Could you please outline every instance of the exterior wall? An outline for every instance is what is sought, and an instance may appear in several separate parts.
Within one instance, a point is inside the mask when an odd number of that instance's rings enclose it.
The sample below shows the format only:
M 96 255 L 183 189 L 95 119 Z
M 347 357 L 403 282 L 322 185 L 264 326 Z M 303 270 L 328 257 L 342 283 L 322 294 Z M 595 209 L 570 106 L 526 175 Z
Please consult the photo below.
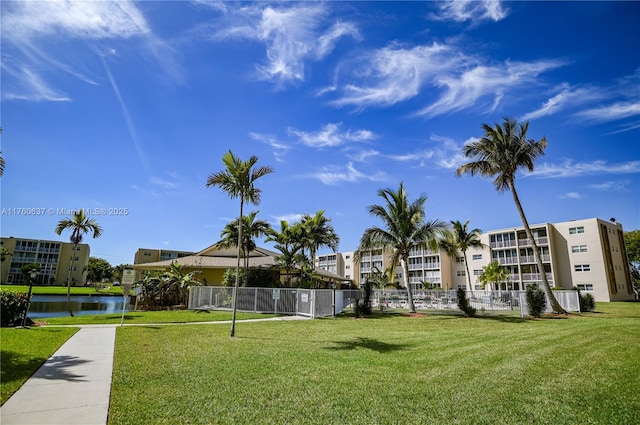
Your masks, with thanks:
M 194 252 L 157 249 L 151 249 L 139 248 L 134 255 L 134 265 L 169 260 L 188 256 L 194 254 Z M 135 281 L 142 279 L 142 273 L 136 270 Z
M 66 242 L 17 238 L 1 238 L 1 245 L 12 255 L 7 255 L 1 266 L 1 283 L 24 284 L 28 283 L 21 270 L 25 264 L 35 263 L 40 265 L 41 269 L 35 283 L 41 285 L 65 285 L 69 276 L 69 270 L 72 266 L 70 277 L 72 286 L 84 286 L 86 278 L 86 268 L 90 254 L 90 248 L 88 244 L 79 244 L 76 251 L 73 250 L 73 243 Z M 71 265 L 71 257 L 75 259 Z
M 545 223 L 530 226 L 541 251 L 546 274 L 551 286 L 566 289 L 578 287 L 581 291 L 591 293 L 596 301 L 614 301 L 635 300 L 624 242 L 622 225 L 618 223 L 593 218 L 557 223 Z M 480 290 L 479 276 L 487 265 L 494 260 L 507 269 L 509 277 L 501 289 L 525 290 L 528 285 L 542 285 L 542 280 L 533 251 L 523 227 L 515 227 L 482 233 L 480 238 L 485 247 L 468 249 L 467 259 L 473 290 Z M 458 258 L 450 258 L 442 251 L 435 253 L 415 248 L 409 259 L 410 279 L 415 288 L 421 288 L 421 281 L 448 289 L 468 286 L 465 265 L 461 253 Z M 383 272 L 391 263 L 392 250 L 360 252 L 360 261 L 355 263 L 353 279 L 359 283 L 365 282 L 375 264 Z M 398 265 L 394 281 L 404 286 L 402 266 Z
M 349 252 L 324 254 L 317 256 L 315 266 L 320 269 L 332 272 L 347 279 L 357 280 L 356 271 L 354 264 L 354 251 L 347 251 Z
M 629 266 L 624 246 L 622 225 L 594 218 L 554 224 L 557 233 L 556 244 L 562 254 L 557 257 L 562 261 L 561 284 L 563 288 L 570 289 L 574 286 L 583 291 L 592 293 L 596 301 L 614 301 L 633 300 L 634 296 L 629 273 Z

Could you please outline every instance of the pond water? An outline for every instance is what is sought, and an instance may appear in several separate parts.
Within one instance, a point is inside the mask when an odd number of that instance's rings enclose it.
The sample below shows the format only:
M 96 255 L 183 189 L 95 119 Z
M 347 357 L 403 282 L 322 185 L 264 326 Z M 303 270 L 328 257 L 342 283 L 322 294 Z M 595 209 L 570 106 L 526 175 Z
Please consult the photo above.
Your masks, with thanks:
M 89 295 L 91 296 L 70 296 L 72 311 L 76 315 L 111 314 L 122 313 L 123 305 L 126 302 L 125 311 L 130 311 L 129 298 L 124 298 L 120 296 Z M 33 295 L 28 317 L 32 319 L 65 316 L 69 314 L 67 309 L 66 296 L 46 295 Z

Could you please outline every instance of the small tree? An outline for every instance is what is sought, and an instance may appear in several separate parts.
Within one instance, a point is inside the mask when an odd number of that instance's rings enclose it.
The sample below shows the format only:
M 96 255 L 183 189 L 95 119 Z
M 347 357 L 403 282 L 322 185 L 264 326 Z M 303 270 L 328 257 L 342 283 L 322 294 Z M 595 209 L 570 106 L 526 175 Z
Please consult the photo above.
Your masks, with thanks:
M 479 277 L 481 284 L 481 288 L 485 289 L 486 285 L 489 284 L 492 290 L 494 285 L 499 288 L 499 284 L 504 282 L 507 280 L 508 274 L 504 268 L 500 266 L 496 259 L 483 268 L 483 272 Z
M 476 308 L 470 305 L 470 303 L 466 295 L 466 291 L 462 288 L 458 288 L 457 290 L 458 308 L 468 317 L 474 317 L 476 313 Z
M 528 309 L 530 315 L 536 318 L 540 318 L 546 309 L 546 298 L 545 293 L 542 289 L 532 286 L 528 286 L 526 290 L 526 297 Z

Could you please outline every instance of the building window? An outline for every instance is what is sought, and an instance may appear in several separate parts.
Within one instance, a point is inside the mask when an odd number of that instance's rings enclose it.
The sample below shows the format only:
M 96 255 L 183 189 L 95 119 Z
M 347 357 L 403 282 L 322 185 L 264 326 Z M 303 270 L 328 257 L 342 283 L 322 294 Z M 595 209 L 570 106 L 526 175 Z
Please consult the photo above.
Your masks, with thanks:
M 587 252 L 587 245 L 576 245 L 571 247 L 572 251 L 572 253 L 580 253 Z
M 474 269 L 473 274 L 474 276 L 478 276 L 482 275 L 483 271 L 482 269 Z
M 346 265 L 346 269 L 349 270 L 350 269 L 350 265 Z
M 482 260 L 482 254 L 474 254 L 472 257 L 473 260 Z
M 577 272 L 586 271 L 590 271 L 590 265 L 588 264 L 574 265 L 574 270 Z
M 577 286 L 578 290 L 583 291 L 593 291 L 593 284 L 578 284 Z
M 350 255 L 346 255 L 345 257 L 346 259 L 350 259 L 351 256 Z
M 459 270 L 455 273 L 457 273 L 457 276 L 465 276 L 466 274 L 464 270 Z
M 346 274 L 348 275 L 344 276 L 348 279 L 350 278 L 350 275 Z
M 579 226 L 577 227 L 573 227 L 569 228 L 569 233 L 573 235 L 574 234 L 580 234 L 584 233 L 584 228 L 583 226 Z
M 456 257 L 456 262 L 459 263 L 464 263 L 464 257 Z

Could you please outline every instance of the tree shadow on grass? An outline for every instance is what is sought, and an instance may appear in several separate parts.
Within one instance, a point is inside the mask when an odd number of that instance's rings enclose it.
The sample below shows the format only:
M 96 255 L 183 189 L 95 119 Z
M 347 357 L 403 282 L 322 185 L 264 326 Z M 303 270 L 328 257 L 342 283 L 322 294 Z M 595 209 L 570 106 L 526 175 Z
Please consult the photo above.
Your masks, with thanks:
M 410 346 L 407 344 L 391 344 L 373 339 L 369 338 L 358 337 L 356 339 L 348 341 L 334 341 L 335 346 L 325 348 L 328 350 L 354 350 L 360 348 L 368 349 L 380 353 L 387 353 L 389 352 L 407 350 Z
M 25 381 L 48 359 L 43 357 L 26 357 L 25 354 L 2 350 L 0 354 L 2 367 L 0 371 L 0 379 L 3 383 L 7 383 L 17 381 Z

